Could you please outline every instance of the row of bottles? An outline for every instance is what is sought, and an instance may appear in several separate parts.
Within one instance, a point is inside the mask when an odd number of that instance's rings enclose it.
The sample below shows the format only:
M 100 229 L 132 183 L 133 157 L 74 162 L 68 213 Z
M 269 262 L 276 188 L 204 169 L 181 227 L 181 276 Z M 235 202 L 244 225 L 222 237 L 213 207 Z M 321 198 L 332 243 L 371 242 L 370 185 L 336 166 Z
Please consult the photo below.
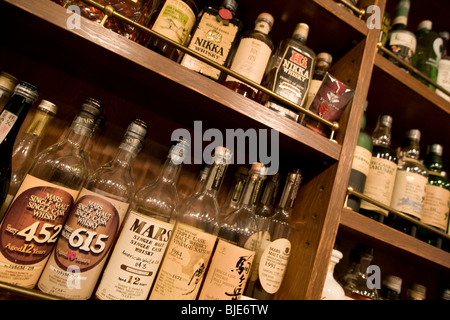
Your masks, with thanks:
M 412 129 L 407 132 L 405 138 L 397 150 L 391 149 L 391 131 L 393 119 L 388 115 L 380 116 L 371 137 L 365 131 L 365 116 L 364 114 L 353 161 L 349 184 L 353 189 L 379 202 L 443 232 L 448 232 L 449 218 L 450 184 L 442 167 L 443 146 L 439 144 L 433 144 L 428 146 L 424 161 L 421 160 L 420 145 L 421 132 L 417 129 Z M 418 228 L 417 224 L 402 218 L 366 201 L 361 201 L 357 196 L 350 196 L 347 203 L 350 208 L 380 222 L 439 247 L 442 247 L 442 237 L 424 228 Z
M 449 33 L 446 31 L 437 32 L 433 30 L 433 25 L 431 20 L 424 20 L 419 23 L 417 27 L 417 31 L 414 33 L 407 29 L 410 6 L 410 0 L 399 0 L 395 12 L 395 16 L 392 22 L 391 28 L 387 35 L 385 46 L 400 58 L 418 70 L 433 81 L 441 85 L 448 91 L 450 87 L 450 79 L 449 74 L 450 59 L 447 53 L 447 46 L 449 37 Z M 416 74 L 411 74 L 434 90 L 437 88 Z M 437 93 L 449 101 L 450 97 L 438 89 Z M 393 58 L 388 58 L 394 63 L 399 65 Z

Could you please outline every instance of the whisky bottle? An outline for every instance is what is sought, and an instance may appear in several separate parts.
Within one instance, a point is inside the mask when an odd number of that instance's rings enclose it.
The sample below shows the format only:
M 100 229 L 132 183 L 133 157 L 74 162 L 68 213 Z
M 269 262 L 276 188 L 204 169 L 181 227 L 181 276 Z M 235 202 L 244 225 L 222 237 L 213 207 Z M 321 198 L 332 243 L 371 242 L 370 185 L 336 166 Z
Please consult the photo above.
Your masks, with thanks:
M 335 279 L 334 274 L 335 267 L 343 257 L 343 253 L 333 248 L 330 261 L 328 266 L 328 270 L 322 292 L 321 300 L 345 300 L 346 298 L 344 290 L 337 280 Z
M 247 178 L 249 170 L 243 166 L 239 166 L 235 172 L 233 181 L 231 185 L 225 201 L 220 210 L 222 218 L 226 216 L 237 209 L 241 199 Z
M 313 74 L 311 81 L 310 87 L 307 94 L 306 102 L 304 106 L 308 111 L 321 85 L 325 75 L 329 70 L 331 66 L 332 61 L 332 57 L 329 53 L 321 52 L 316 57 L 316 61 Z
M 236 12 L 238 5 L 237 0 L 224 0 L 220 7 L 210 5 L 203 9 L 193 30 L 193 35 L 188 46 L 191 49 L 217 63 L 224 66 L 229 66 L 232 55 L 232 50 L 237 40 L 243 26 L 242 21 L 236 17 Z M 181 61 L 181 65 L 206 76 L 216 81 L 220 81 L 222 77 L 221 71 L 185 53 Z
M 249 173 L 238 209 L 232 212 L 224 218 L 219 229 L 217 245 L 211 258 L 211 262 L 207 271 L 204 282 L 199 294 L 198 300 L 240 300 L 241 296 L 244 292 L 245 287 L 251 271 L 252 265 L 259 240 L 259 232 L 255 215 L 255 209 L 256 207 L 252 201 L 252 197 L 256 189 L 260 174 L 261 163 L 254 163 Z
M 372 138 L 369 134 L 365 132 L 366 120 L 367 100 L 366 102 L 363 115 L 361 122 L 360 131 L 358 137 L 357 144 L 355 148 L 351 170 L 349 181 L 349 185 L 357 192 L 363 193 L 366 181 L 369 171 L 373 148 Z M 357 196 L 350 195 L 347 202 L 347 206 L 351 208 L 354 212 L 359 212 L 361 201 Z
M 380 297 L 384 300 L 400 300 L 400 296 L 402 283 L 402 279 L 400 277 L 392 275 L 387 275 L 383 280 Z
M 391 138 L 392 117 L 388 115 L 384 115 L 379 117 L 375 128 L 372 134 L 372 138 L 373 148 L 372 155 L 363 194 L 387 206 L 390 205 L 397 169 L 398 158 L 396 152 L 390 148 Z M 359 212 L 371 218 L 380 222 L 384 222 L 385 217 L 388 216 L 388 211 L 366 201 L 362 200 Z
M 267 66 L 263 80 L 262 85 L 272 91 L 296 104 L 303 107 L 306 102 L 307 95 L 312 79 L 316 56 L 313 50 L 306 46 L 306 42 L 309 31 L 309 26 L 304 23 L 298 23 L 291 38 L 283 40 L 273 54 Z M 260 103 L 273 110 L 277 111 L 287 117 L 296 121 L 299 119 L 299 112 L 283 105 L 279 102 L 274 100 L 267 95 L 263 93 Z
M 425 196 L 421 222 L 433 227 L 445 233 L 449 222 L 450 185 L 450 181 L 441 175 L 442 169 L 442 157 L 443 147 L 439 144 L 433 144 L 428 146 L 428 148 L 424 163 L 428 171 L 428 182 L 425 188 Z M 424 241 L 439 248 L 442 248 L 442 239 L 439 235 L 421 227 L 419 227 L 419 238 Z
M 236 72 L 259 85 L 263 78 L 265 70 L 271 56 L 274 46 L 269 34 L 272 28 L 274 21 L 273 17 L 268 13 L 260 13 L 255 22 L 255 29 L 244 32 L 240 38 L 239 43 L 231 63 L 230 69 Z M 254 88 L 236 79 L 231 76 L 227 76 L 224 81 L 224 85 L 236 92 L 249 98 L 255 100 L 257 96 L 257 89 Z
M 407 29 L 408 18 L 410 7 L 410 0 L 399 0 L 399 1 L 396 7 L 395 16 L 392 22 L 392 27 L 388 34 L 386 43 L 386 47 L 396 55 L 403 60 L 408 63 L 412 65 L 414 56 L 416 51 L 417 42 L 415 34 L 408 30 Z M 389 60 L 403 69 L 408 70 L 401 67 L 396 60 L 389 58 Z
M 39 93 L 38 89 L 29 83 L 23 82 L 16 86 L 13 94 L 0 114 L 0 189 L 0 203 L 3 204 L 7 197 L 11 179 L 11 168 L 14 143 L 20 128 L 34 102 L 37 100 Z
M 418 220 L 421 220 L 424 203 L 425 193 L 425 188 L 428 178 L 426 167 L 419 161 L 420 153 L 420 140 L 421 132 L 416 129 L 412 129 L 407 132 L 406 137 L 402 144 L 401 150 L 399 154 L 399 162 L 394 185 L 390 206 L 395 209 L 404 213 Z M 398 216 L 393 216 L 392 222 L 388 223 L 396 229 L 415 237 L 417 236 L 417 225 Z
M 132 167 L 135 158 L 141 149 L 147 130 L 147 126 L 142 120 L 135 120 L 128 127 L 113 159 L 98 169 L 88 178 L 75 203 L 64 226 L 60 236 L 38 282 L 38 288 L 43 292 L 69 299 L 83 300 L 90 298 L 125 215 L 134 192 L 134 179 L 132 171 Z
M 189 146 L 185 140 L 179 140 L 176 145 L 172 146 L 157 178 L 141 189 L 135 195 L 115 246 L 96 291 L 96 298 L 104 300 L 145 300 L 148 296 L 173 229 L 179 207 L 178 193 L 176 187 L 176 182 L 180 173 L 186 151 Z
M 450 57 L 447 52 L 447 47 L 450 36 L 449 32 L 444 31 L 439 33 L 440 37 L 443 39 L 442 54 L 438 67 L 438 73 L 436 82 L 444 88 L 450 93 Z M 450 96 L 438 89 L 436 89 L 436 93 L 445 99 L 450 102 Z
M 74 119 L 70 128 L 62 140 L 38 154 L 5 215 L 0 230 L 2 241 L 0 245 L 0 280 L 6 282 L 28 288 L 34 288 L 40 276 L 74 203 L 87 177 L 87 169 L 83 149 L 92 132 L 95 121 L 101 110 L 101 104 L 95 99 L 87 98 L 83 104 L 81 110 Z M 21 251 L 13 250 L 21 247 Z
M 425 20 L 419 23 L 416 34 L 417 42 L 417 46 L 413 61 L 413 66 L 423 73 L 425 75 L 435 82 L 437 81 L 439 62 L 441 58 L 441 48 L 443 44 L 443 40 L 438 34 L 438 33 L 432 30 L 432 21 L 428 20 Z M 416 74 L 412 74 L 417 78 L 433 90 L 435 90 L 434 86 Z
M 275 203 L 279 187 L 280 181 L 279 173 L 277 173 L 267 178 L 267 182 L 263 190 L 260 202 L 258 204 L 255 213 L 258 221 L 260 221 L 258 224 L 261 230 L 263 226 L 262 223 L 274 214 L 275 207 Z
M 157 14 L 152 15 L 149 24 L 152 30 L 176 42 L 181 45 L 185 45 L 196 21 L 199 10 L 196 1 L 192 0 L 164 0 L 159 3 Z M 153 50 L 175 61 L 177 61 L 179 57 L 179 52 L 174 46 L 163 40 L 161 40 L 153 36 L 149 36 L 148 39 L 140 40 L 140 43 Z
M 205 184 L 201 192 L 186 200 L 180 209 L 174 228 L 153 287 L 150 293 L 149 300 L 192 300 L 196 298 L 199 290 L 214 247 L 219 229 L 219 209 L 217 201 L 217 195 L 223 180 L 229 162 L 231 158 L 231 151 L 223 147 L 216 147 L 213 162 Z
M 18 82 L 17 78 L 5 72 L 1 72 L 0 75 L 0 111 L 2 110 L 10 98 L 13 93 L 14 89 Z
M 256 299 L 267 300 L 271 299 L 278 291 L 282 283 L 289 260 L 291 249 L 291 237 L 293 230 L 293 224 L 291 220 L 291 214 L 298 192 L 302 179 L 301 170 L 297 169 L 295 171 L 288 174 L 281 198 L 276 208 L 273 216 L 269 217 L 260 232 L 256 261 L 253 268 L 251 278 L 245 293 L 246 295 Z
M 423 285 L 414 282 L 410 284 L 410 285 L 407 292 L 407 299 L 410 300 L 425 300 L 426 298 L 426 287 Z
M 32 164 L 32 163 L 38 152 L 40 144 L 41 138 L 45 132 L 48 124 L 54 117 L 57 111 L 57 106 L 54 104 L 46 100 L 42 100 L 36 110 L 31 122 L 26 129 L 23 135 L 15 142 L 12 156 L 11 177 L 10 184 L 7 196 L 0 210 L 0 218 L 3 216 Z

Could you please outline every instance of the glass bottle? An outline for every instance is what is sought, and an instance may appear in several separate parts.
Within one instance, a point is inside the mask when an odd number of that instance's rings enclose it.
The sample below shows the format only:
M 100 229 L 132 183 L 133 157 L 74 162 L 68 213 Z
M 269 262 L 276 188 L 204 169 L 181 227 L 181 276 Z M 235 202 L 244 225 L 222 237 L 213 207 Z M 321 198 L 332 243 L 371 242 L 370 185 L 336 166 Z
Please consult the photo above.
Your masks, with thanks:
M 2 110 L 10 98 L 13 93 L 14 89 L 18 82 L 17 78 L 5 72 L 1 72 L 0 75 L 0 111 Z
M 390 205 L 392 208 L 402 212 L 420 221 L 422 216 L 425 194 L 425 187 L 427 183 L 428 177 L 427 171 L 424 165 L 419 161 L 420 153 L 420 131 L 416 129 L 411 129 L 406 133 L 406 138 L 403 142 L 399 157 L 399 162 Z M 396 229 L 415 237 L 417 236 L 417 225 L 398 216 L 392 216 L 392 222 L 388 223 Z
M 261 230 L 263 226 L 263 221 L 274 215 L 276 196 L 277 196 L 280 180 L 279 173 L 276 173 L 268 178 L 260 201 L 256 209 L 255 213 L 258 221 L 260 221 L 258 224 Z
M 283 280 L 288 263 L 291 250 L 291 237 L 293 230 L 293 224 L 291 220 L 291 214 L 302 178 L 301 170 L 297 169 L 295 171 L 288 174 L 281 198 L 276 208 L 273 216 L 269 217 L 260 232 L 260 242 L 257 249 L 256 261 L 253 268 L 250 282 L 246 290 L 246 295 L 257 299 L 266 300 L 272 299 L 279 289 Z
M 281 41 L 271 58 L 266 68 L 262 84 L 265 87 L 283 97 L 300 106 L 305 106 L 308 91 L 310 88 L 316 57 L 316 53 L 306 45 L 309 30 L 309 26 L 304 23 L 298 23 L 295 28 L 292 37 Z M 299 117 L 299 112 L 284 106 L 279 102 L 270 98 L 267 94 L 262 94 L 260 103 L 271 109 L 279 112 L 290 119 L 297 121 Z
M 87 177 L 87 169 L 83 149 L 92 133 L 96 118 L 100 113 L 101 105 L 96 99 L 88 98 L 83 104 L 81 110 L 76 116 L 65 136 L 61 141 L 49 147 L 38 154 L 5 215 L 0 230 L 1 239 L 0 248 L 0 280 L 27 288 L 33 288 L 36 284 L 49 257 L 52 250 L 76 199 Z M 28 253 L 16 252 L 7 248 L 23 248 Z M 21 268 L 24 264 L 27 268 Z
M 444 31 L 439 33 L 439 34 L 443 41 L 442 51 L 442 55 L 439 61 L 438 69 L 438 73 L 436 82 L 444 88 L 450 93 L 450 57 L 447 51 L 447 47 L 450 36 L 449 32 Z M 436 89 L 436 93 L 445 99 L 450 102 L 450 96 L 438 89 Z
M 392 22 L 392 27 L 388 34 L 386 42 L 386 47 L 400 58 L 411 65 L 416 51 L 417 42 L 415 34 L 408 30 L 407 29 L 408 18 L 410 7 L 410 0 L 399 0 L 395 12 L 395 16 Z M 408 69 L 401 67 L 393 58 L 389 58 L 390 61 L 406 71 Z
M 98 169 L 88 178 L 71 211 L 58 240 L 38 283 L 38 288 L 43 292 L 69 299 L 85 300 L 90 298 L 124 218 L 135 190 L 132 169 L 134 160 L 141 149 L 147 130 L 147 126 L 142 120 L 135 120 L 128 127 L 113 159 Z
M 97 140 L 100 136 L 105 124 L 107 118 L 104 114 L 100 114 L 96 121 L 96 122 L 92 136 L 89 140 L 84 150 L 85 157 L 87 162 L 88 172 L 88 176 L 92 174 L 100 165 L 102 165 L 100 157 L 92 157 L 94 146 L 98 142 Z
M 409 289 L 408 287 L 407 296 L 408 300 L 425 300 L 426 298 L 426 287 L 420 284 L 416 283 L 411 283 Z
M 235 0 L 224 0 L 221 6 L 209 5 L 203 9 L 198 18 L 198 21 L 193 30 L 193 35 L 187 47 L 223 66 L 229 66 L 232 56 L 232 50 L 237 40 L 243 26 L 242 21 L 235 14 L 239 3 Z M 216 81 L 220 81 L 222 75 L 221 71 L 185 53 L 181 61 L 181 65 L 206 76 Z
M 342 259 L 343 255 L 340 251 L 333 249 L 329 265 L 328 266 L 328 270 L 322 292 L 321 300 L 345 300 L 346 298 L 344 290 L 340 284 L 339 284 L 334 277 L 334 270 L 336 265 Z
M 179 206 L 178 194 L 176 184 L 188 146 L 186 140 L 179 140 L 170 150 L 157 178 L 139 190 L 134 197 L 117 242 L 97 288 L 95 298 L 107 300 L 145 300 L 148 296 L 172 232 Z
M 383 300 L 400 300 L 400 296 L 401 290 L 402 280 L 400 277 L 392 275 L 387 275 L 383 280 L 383 284 L 381 290 L 381 295 L 380 295 Z
M 186 200 L 180 209 L 171 238 L 169 242 L 153 287 L 150 293 L 149 300 L 165 300 L 169 299 L 192 300 L 196 298 L 205 272 L 215 245 L 219 228 L 219 209 L 217 201 L 217 195 L 229 162 L 231 158 L 231 151 L 223 147 L 216 147 L 212 165 L 206 183 L 201 192 Z M 183 264 L 182 270 L 178 267 Z
M 346 276 L 346 281 L 343 286 L 346 296 L 352 299 L 357 300 L 379 300 L 379 295 L 377 289 L 374 287 L 369 288 L 368 283 L 367 269 L 371 264 L 373 257 L 373 248 L 367 248 L 360 253 L 360 261 L 356 264 L 352 273 Z
M 239 166 L 236 171 L 234 175 L 234 179 L 231 185 L 225 201 L 223 205 L 220 210 L 221 212 L 221 216 L 224 217 L 237 209 L 241 199 L 247 178 L 249 169 L 243 166 Z
M 185 45 L 195 23 L 199 11 L 197 1 L 191 0 L 165 0 L 160 2 L 156 10 L 148 23 L 152 30 L 182 45 Z M 144 37 L 138 41 L 138 42 L 155 51 L 175 61 L 177 61 L 179 57 L 179 52 L 176 48 L 165 41 L 152 36 Z
M 328 53 L 322 52 L 316 55 L 316 61 L 310 87 L 307 94 L 306 101 L 305 106 L 304 104 L 305 109 L 309 110 L 312 103 L 321 85 L 325 75 L 329 70 L 331 66 L 332 62 L 332 56 Z
M 440 231 L 445 233 L 447 230 L 449 219 L 450 189 L 450 181 L 441 175 L 442 169 L 442 159 L 443 147 L 439 144 L 433 144 L 428 146 L 427 152 L 424 163 L 428 171 L 428 182 L 425 188 L 425 196 L 423 209 L 421 218 L 421 222 L 433 227 Z M 421 227 L 419 227 L 419 238 L 424 241 L 439 248 L 442 248 L 442 239 L 439 235 Z
M 249 173 L 241 199 L 237 209 L 225 217 L 221 223 L 218 235 L 218 241 L 211 258 L 211 262 L 206 273 L 204 282 L 199 294 L 198 300 L 240 300 L 243 293 L 250 274 L 256 251 L 259 240 L 259 232 L 255 215 L 256 206 L 252 201 L 252 197 L 256 189 L 258 180 L 260 176 L 261 163 L 254 163 Z
M 373 148 L 372 138 L 369 134 L 365 132 L 366 120 L 367 100 L 366 102 L 360 127 L 360 131 L 358 137 L 357 144 L 355 148 L 352 165 L 349 181 L 349 185 L 357 192 L 363 193 L 366 181 L 369 171 Z M 347 206 L 351 208 L 354 212 L 359 212 L 361 201 L 357 196 L 350 195 L 347 202 Z
M 392 117 L 388 115 L 379 116 L 376 127 L 372 134 L 373 149 L 366 181 L 364 187 L 363 194 L 388 206 L 390 205 L 397 169 L 398 160 L 395 151 L 390 148 L 391 138 Z M 389 212 L 381 208 L 366 201 L 362 200 L 359 212 L 382 223 Z
M 37 88 L 30 84 L 25 82 L 21 82 L 18 86 L 15 87 L 13 94 L 6 104 L 0 115 L 0 190 L 0 202 L 2 205 L 7 198 L 11 180 L 11 169 L 13 150 L 14 145 L 18 132 L 30 109 L 33 104 L 38 98 L 39 92 Z
M 255 29 L 246 31 L 240 37 L 239 43 L 231 63 L 230 69 L 236 72 L 254 82 L 260 84 L 263 78 L 266 67 L 268 63 L 274 47 L 273 43 L 269 35 L 268 35 L 272 28 L 274 21 L 273 17 L 268 13 L 260 13 L 255 22 Z M 249 98 L 255 100 L 257 96 L 257 89 L 254 88 L 236 79 L 231 76 L 227 76 L 224 81 L 224 85 L 236 92 Z
M 439 63 L 441 56 L 441 50 L 443 43 L 443 39 L 438 34 L 438 33 L 432 30 L 432 21 L 428 20 L 425 20 L 419 23 L 416 34 L 417 44 L 416 52 L 413 59 L 413 66 L 416 68 L 435 82 L 437 81 Z M 435 90 L 434 86 L 416 74 L 412 74 L 417 78 L 433 90 Z
M 54 104 L 46 100 L 42 100 L 36 110 L 31 122 L 26 129 L 23 135 L 15 142 L 12 156 L 11 177 L 10 184 L 7 196 L 0 210 L 0 218 L 3 216 L 17 191 L 38 152 L 41 139 L 46 130 L 48 123 L 55 117 L 57 110 L 57 106 Z

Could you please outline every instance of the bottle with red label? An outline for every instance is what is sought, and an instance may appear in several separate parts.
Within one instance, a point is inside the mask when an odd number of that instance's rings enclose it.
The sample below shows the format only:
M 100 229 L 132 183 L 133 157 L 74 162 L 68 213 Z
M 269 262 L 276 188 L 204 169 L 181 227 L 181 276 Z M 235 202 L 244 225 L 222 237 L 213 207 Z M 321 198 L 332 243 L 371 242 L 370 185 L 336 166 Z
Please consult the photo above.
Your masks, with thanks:
M 86 299 L 90 298 L 119 230 L 135 190 L 132 169 L 134 160 L 140 151 L 147 132 L 147 124 L 140 120 L 135 120 L 129 126 L 113 159 L 98 169 L 89 177 L 79 195 L 71 211 L 64 227 L 39 281 L 38 288 L 46 293 L 69 299 Z
M 87 98 L 83 104 L 81 110 L 75 118 L 65 136 L 61 141 L 39 153 L 24 179 L 3 219 L 0 229 L 0 281 L 32 289 L 36 284 L 60 234 L 74 202 L 87 177 L 87 168 L 83 150 L 92 132 L 97 117 L 100 113 L 102 105 L 95 99 Z

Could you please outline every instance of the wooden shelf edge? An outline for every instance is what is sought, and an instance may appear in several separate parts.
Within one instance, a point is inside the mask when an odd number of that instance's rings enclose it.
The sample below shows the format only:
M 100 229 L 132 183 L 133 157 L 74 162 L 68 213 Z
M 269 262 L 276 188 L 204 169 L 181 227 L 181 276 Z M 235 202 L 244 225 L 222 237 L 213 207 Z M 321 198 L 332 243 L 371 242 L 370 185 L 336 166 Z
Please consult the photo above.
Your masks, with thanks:
M 387 226 L 355 212 L 349 209 L 343 208 L 340 220 L 340 228 L 356 233 L 360 234 L 361 236 L 368 237 L 384 245 L 392 248 L 401 250 L 422 258 L 430 262 L 441 266 L 450 269 L 450 253 L 446 252 L 442 250 Z

